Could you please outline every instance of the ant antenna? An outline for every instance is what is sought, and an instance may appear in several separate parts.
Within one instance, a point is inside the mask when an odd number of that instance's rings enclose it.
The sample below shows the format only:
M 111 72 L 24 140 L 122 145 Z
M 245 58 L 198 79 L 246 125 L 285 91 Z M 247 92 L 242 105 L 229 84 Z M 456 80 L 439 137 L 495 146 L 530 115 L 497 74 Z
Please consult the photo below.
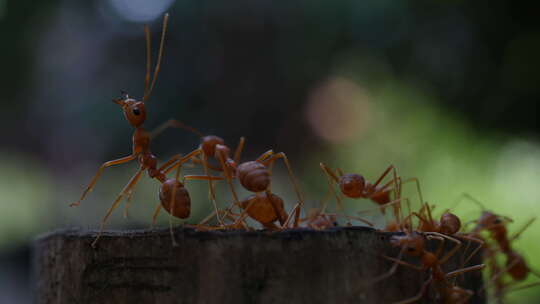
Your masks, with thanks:
M 151 66 L 152 57 L 151 50 L 151 33 L 148 26 L 145 23 L 144 28 L 146 44 L 146 56 L 147 54 L 146 63 L 146 73 L 145 78 L 144 95 L 143 99 L 146 100 L 147 97 L 150 84 Z
M 145 93 L 143 99 L 144 103 L 148 99 L 155 85 L 160 68 L 163 53 L 164 41 L 168 23 L 169 15 L 170 14 L 166 13 L 163 19 L 163 24 L 160 44 L 157 61 L 152 79 L 152 81 L 148 90 L 145 89 Z M 145 26 L 145 31 L 147 38 L 147 74 L 145 81 L 145 88 L 146 86 L 146 79 L 149 81 L 150 67 L 150 61 L 151 57 L 149 49 L 150 47 L 150 34 L 149 30 L 147 26 Z
M 467 193 L 462 193 L 460 197 L 456 200 L 454 205 L 450 208 L 448 209 L 454 209 L 465 199 L 467 199 L 474 203 L 481 208 L 482 211 L 486 211 L 487 209 L 481 202 Z

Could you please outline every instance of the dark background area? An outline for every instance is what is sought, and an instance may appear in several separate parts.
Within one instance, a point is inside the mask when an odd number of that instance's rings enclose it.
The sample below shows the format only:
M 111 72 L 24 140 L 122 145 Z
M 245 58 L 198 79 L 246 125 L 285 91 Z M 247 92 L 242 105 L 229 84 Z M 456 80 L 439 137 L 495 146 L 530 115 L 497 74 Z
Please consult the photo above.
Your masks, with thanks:
M 173 117 L 206 133 L 220 135 L 233 146 L 241 135 L 248 139 L 244 157 L 251 160 L 269 149 L 286 152 L 308 193 L 324 193 L 324 176 L 317 170 L 319 160 L 354 171 L 363 168 L 374 178 L 390 163 L 401 165 L 408 176 L 418 176 L 436 196 L 441 188 L 450 188 L 453 198 L 464 192 L 503 200 L 492 205 L 508 207 L 508 198 L 527 203 L 509 216 L 520 214 L 519 223 L 530 215 L 539 193 L 533 189 L 540 177 L 537 112 L 540 93 L 540 21 L 538 7 L 524 1 L 336 1 L 314 0 L 279 2 L 269 1 L 0 1 L 0 21 L 2 69 L 0 171 L 0 255 L 0 303 L 29 303 L 29 243 L 39 233 L 66 226 L 96 227 L 103 213 L 130 174 L 126 169 L 110 169 L 88 200 L 89 209 L 75 210 L 66 205 L 75 200 L 101 162 L 130 154 L 131 130 L 117 106 L 109 101 L 123 90 L 138 98 L 142 96 L 145 64 L 144 23 L 152 25 L 154 59 L 164 11 L 171 13 L 163 63 L 156 87 L 147 105 L 149 129 Z M 153 151 L 163 159 L 175 153 L 186 153 L 197 147 L 198 137 L 185 131 L 169 130 L 153 142 Z M 131 220 L 113 219 L 112 226 L 147 227 L 150 207 Z M 157 187 L 146 185 L 141 192 L 142 199 L 134 197 L 134 210 L 155 193 Z M 425 163 L 447 155 L 453 160 L 432 169 Z M 529 168 L 526 175 L 512 175 L 508 168 Z M 469 176 L 460 166 L 486 174 Z M 513 188 L 504 178 L 528 188 Z M 353 102 L 357 110 L 348 111 L 347 102 Z M 539 247 L 529 248 L 532 252 L 540 252 Z M 462 177 L 464 185 L 454 183 Z

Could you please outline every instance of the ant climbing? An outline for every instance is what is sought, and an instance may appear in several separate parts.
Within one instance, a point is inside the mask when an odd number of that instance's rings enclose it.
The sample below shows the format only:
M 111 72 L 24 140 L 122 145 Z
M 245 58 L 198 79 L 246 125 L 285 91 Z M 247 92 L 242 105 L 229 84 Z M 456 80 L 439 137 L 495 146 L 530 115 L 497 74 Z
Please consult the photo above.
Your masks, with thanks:
M 478 220 L 473 221 L 476 225 L 470 234 L 474 235 L 478 235 L 483 231 L 488 231 L 491 238 L 497 245 L 500 252 L 506 257 L 506 264 L 498 273 L 494 274 L 490 281 L 495 282 L 498 289 L 508 289 L 512 286 L 512 291 L 540 285 L 540 282 L 532 283 L 521 286 L 513 286 L 523 281 L 529 276 L 530 272 L 540 279 L 540 273 L 530 268 L 521 254 L 512 248 L 512 242 L 516 241 L 521 235 L 527 229 L 535 222 L 536 218 L 535 216 L 528 221 L 517 231 L 512 236 L 508 236 L 508 231 L 506 227 L 507 223 L 512 222 L 511 218 L 499 215 L 487 210 L 481 202 L 467 194 L 462 194 L 460 200 L 464 198 L 468 199 L 478 205 L 482 209 L 482 214 Z M 508 274 L 513 281 L 509 283 L 498 281 L 503 274 Z M 495 254 L 497 250 L 492 249 L 488 258 L 495 258 Z
M 405 235 L 401 236 L 397 235 L 391 238 L 391 242 L 392 246 L 402 248 L 398 258 L 394 258 L 383 255 L 384 258 L 394 262 L 394 264 L 388 273 L 380 276 L 374 281 L 377 282 L 390 276 L 396 271 L 398 264 L 421 272 L 430 271 L 430 276 L 422 285 L 420 290 L 414 297 L 395 303 L 400 304 L 412 303 L 421 299 L 426 292 L 428 287 L 434 283 L 439 298 L 439 302 L 444 303 L 466 303 L 472 296 L 474 292 L 459 287 L 448 280 L 451 278 L 469 272 L 483 269 L 485 265 L 481 264 L 459 269 L 446 273 L 442 270 L 442 266 L 458 251 L 461 246 L 461 242 L 454 238 L 440 233 L 434 232 L 421 233 L 407 231 Z M 441 241 L 435 253 L 425 250 L 425 237 L 429 240 L 435 239 Z M 403 254 L 420 259 L 421 265 L 416 265 L 400 260 Z M 439 257 L 442 253 L 446 239 L 456 244 L 445 256 Z
M 460 233 L 459 232 L 461 228 L 461 221 L 458 216 L 453 213 L 448 209 L 441 214 L 439 221 L 435 220 L 432 214 L 432 206 L 425 202 L 418 212 L 413 212 L 411 213 L 419 219 L 419 226 L 416 231 L 425 232 L 434 232 L 456 237 L 477 243 L 478 245 L 465 260 L 465 263 L 469 261 L 475 254 L 479 252 L 484 245 L 484 241 L 479 238 L 468 234 Z M 469 243 L 466 248 L 468 249 Z

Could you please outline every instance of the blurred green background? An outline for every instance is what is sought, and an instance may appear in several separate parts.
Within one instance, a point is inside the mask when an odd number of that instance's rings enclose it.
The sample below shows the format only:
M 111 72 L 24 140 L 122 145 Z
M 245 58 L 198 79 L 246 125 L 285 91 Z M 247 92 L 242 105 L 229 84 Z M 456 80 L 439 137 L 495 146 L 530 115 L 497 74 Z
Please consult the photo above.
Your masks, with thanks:
M 220 135 L 233 147 L 241 136 L 248 138 L 243 160 L 251 160 L 269 149 L 286 152 L 300 181 L 309 206 L 316 208 L 328 190 L 318 162 L 362 175 L 374 181 L 390 163 L 395 165 L 403 177 L 419 177 L 425 198 L 441 211 L 465 192 L 482 201 L 490 209 L 513 218 L 512 231 L 538 213 L 540 173 L 540 129 L 537 118 L 540 89 L 540 21 L 537 8 L 519 1 L 410 0 L 328 1 L 324 0 L 270 1 L 173 1 L 115 0 L 91 1 L 0 1 L 0 31 L 2 35 L 1 112 L 0 183 L 0 303 L 31 303 L 29 251 L 31 240 L 40 233 L 68 226 L 96 228 L 106 209 L 136 169 L 136 163 L 108 169 L 82 206 L 69 209 L 68 204 L 76 200 L 101 163 L 130 154 L 132 130 L 116 105 L 109 101 L 123 90 L 138 98 L 142 95 L 145 64 L 143 23 L 151 23 L 156 51 L 163 11 L 171 14 L 162 70 L 148 108 L 147 128 L 174 117 L 208 134 Z M 158 183 L 145 177 L 136 190 L 128 219 L 124 219 L 119 207 L 107 227 L 148 227 L 157 198 Z M 198 147 L 198 137 L 181 130 L 169 130 L 153 142 L 153 150 L 162 160 L 176 153 L 186 153 Z M 540 254 L 540 229 L 536 223 L 515 244 L 535 269 L 540 269 L 540 262 L 532 258 Z M 194 202 L 192 223 L 210 211 L 205 182 L 188 185 Z M 273 190 L 291 203 L 295 199 L 282 164 L 276 164 Z M 540 302 L 540 288 L 532 288 L 509 294 L 509 303 Z M 481 212 L 477 206 L 464 202 L 454 210 L 465 220 L 477 218 Z M 374 207 L 368 200 L 346 200 L 346 207 L 349 213 Z M 220 204 L 230 200 L 225 188 L 220 188 Z M 382 225 L 383 219 L 376 212 L 367 216 Z M 406 197 L 416 197 L 413 186 L 406 188 Z M 165 226 L 168 218 L 162 214 L 159 222 Z

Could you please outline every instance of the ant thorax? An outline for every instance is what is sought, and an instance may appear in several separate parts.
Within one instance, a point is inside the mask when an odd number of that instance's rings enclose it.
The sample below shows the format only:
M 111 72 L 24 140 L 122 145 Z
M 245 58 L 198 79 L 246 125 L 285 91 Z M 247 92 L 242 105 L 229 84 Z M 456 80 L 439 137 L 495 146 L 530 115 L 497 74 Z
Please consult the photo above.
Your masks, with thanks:
M 148 152 L 150 151 L 150 140 L 151 142 L 150 134 L 141 127 L 138 127 L 134 132 L 132 137 L 133 147 L 133 154 L 138 154 Z

